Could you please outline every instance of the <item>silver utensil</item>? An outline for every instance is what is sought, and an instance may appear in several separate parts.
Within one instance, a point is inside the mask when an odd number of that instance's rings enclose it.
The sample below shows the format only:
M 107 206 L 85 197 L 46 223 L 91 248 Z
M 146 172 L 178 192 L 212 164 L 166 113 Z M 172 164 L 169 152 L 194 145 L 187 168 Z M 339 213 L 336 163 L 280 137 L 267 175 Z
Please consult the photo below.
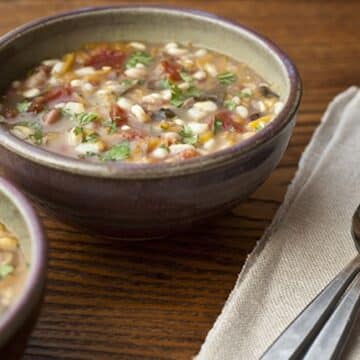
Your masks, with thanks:
M 338 359 L 342 352 L 349 337 L 350 331 L 358 312 L 360 301 L 360 254 L 359 254 L 340 272 L 298 316 L 283 332 L 265 352 L 260 359 L 265 360 L 302 359 L 311 360 L 317 360 Z M 360 205 L 356 210 L 353 216 L 351 233 L 357 249 L 360 252 Z

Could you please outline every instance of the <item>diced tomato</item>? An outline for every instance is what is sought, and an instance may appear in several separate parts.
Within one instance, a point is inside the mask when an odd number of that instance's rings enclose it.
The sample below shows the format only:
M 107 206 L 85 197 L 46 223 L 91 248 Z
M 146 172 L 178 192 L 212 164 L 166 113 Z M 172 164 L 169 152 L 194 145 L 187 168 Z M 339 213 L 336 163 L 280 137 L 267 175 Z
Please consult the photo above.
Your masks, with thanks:
M 45 103 L 47 103 L 56 99 L 70 96 L 72 93 L 72 89 L 70 86 L 66 85 L 67 86 L 64 86 L 52 89 L 47 92 L 42 96 L 44 104 Z
M 112 104 L 109 115 L 112 121 L 114 121 L 118 127 L 119 126 L 124 125 L 128 120 L 128 115 L 126 111 L 127 110 L 125 110 L 116 104 Z
M 188 149 L 183 151 L 178 155 L 179 159 L 183 160 L 193 158 L 199 155 L 199 153 L 194 149 Z
M 7 119 L 11 119 L 16 117 L 18 115 L 18 111 L 14 108 L 5 108 L 3 112 L 3 116 Z
M 222 123 L 222 127 L 223 129 L 228 131 L 233 129 L 238 132 L 242 132 L 243 130 L 243 124 L 239 123 L 234 120 L 234 115 L 231 111 L 225 110 L 216 113 L 214 117 L 214 120 L 219 119 Z
M 97 69 L 99 69 L 103 67 L 104 66 L 110 66 L 114 68 L 121 68 L 124 62 L 125 57 L 124 53 L 120 51 L 103 48 L 99 49 L 97 49 L 85 63 L 86 66 L 92 66 Z
M 28 111 L 37 113 L 42 111 L 44 109 L 45 105 L 52 101 L 57 100 L 71 96 L 72 92 L 72 88 L 70 86 L 66 85 L 64 86 L 63 86 L 51 89 L 42 95 L 34 99 L 31 104 L 28 110 Z
M 143 139 L 145 135 L 138 130 L 134 129 L 131 129 L 123 131 L 120 134 L 121 139 L 124 140 L 136 140 Z
M 180 66 L 176 63 L 172 61 L 168 60 L 163 60 L 161 63 L 170 81 L 180 81 L 181 79 L 180 72 L 179 74 L 180 69 Z

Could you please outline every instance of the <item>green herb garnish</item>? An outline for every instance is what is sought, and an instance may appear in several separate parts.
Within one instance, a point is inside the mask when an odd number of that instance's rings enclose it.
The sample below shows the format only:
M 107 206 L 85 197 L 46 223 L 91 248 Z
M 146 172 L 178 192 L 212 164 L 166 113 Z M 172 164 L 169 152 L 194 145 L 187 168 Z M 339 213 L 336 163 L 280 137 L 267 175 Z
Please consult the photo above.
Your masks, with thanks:
M 98 119 L 98 115 L 94 113 L 88 112 L 83 112 L 81 113 L 77 113 L 73 115 L 73 118 L 78 122 L 79 126 L 84 126 Z
M 120 84 L 126 86 L 126 87 L 134 85 L 136 82 L 137 84 L 137 80 L 124 79 L 122 80 L 121 80 Z
M 237 105 L 233 100 L 228 100 L 224 101 L 224 106 L 230 110 L 230 111 L 234 111 Z
M 219 120 L 221 119 L 215 117 L 214 128 L 214 134 L 218 133 L 221 130 L 223 126 L 223 124 L 222 120 Z
M 233 73 L 229 72 L 225 72 L 218 75 L 217 76 L 218 81 L 223 85 L 229 85 L 233 84 L 236 80 L 236 75 Z
M 183 90 L 181 89 L 175 84 L 171 82 L 167 79 L 163 79 L 161 82 L 162 87 L 165 89 L 170 89 L 172 94 L 172 96 L 170 102 L 173 105 L 177 107 L 181 107 L 184 102 L 189 98 L 192 97 L 196 97 L 201 95 L 201 91 L 199 89 L 194 86 L 190 86 L 187 90 Z
M 240 99 L 245 98 L 249 98 L 251 95 L 247 92 L 245 92 L 241 91 L 238 95 L 238 96 Z
M 99 135 L 96 133 L 93 133 L 86 135 L 84 141 L 84 142 L 88 143 L 92 143 L 96 142 L 99 138 Z
M 180 72 L 180 75 L 182 79 L 183 80 L 187 82 L 191 82 L 193 80 L 192 76 L 185 72 Z
M 184 126 L 183 130 L 179 133 L 182 138 L 183 143 L 193 145 L 197 143 L 198 139 L 198 135 L 193 133 L 193 132 L 188 126 Z
M 14 267 L 12 265 L 2 264 L 0 266 L 0 278 L 4 278 L 10 274 L 14 271 Z
M 103 124 L 107 127 L 107 130 L 108 134 L 113 134 L 117 132 L 117 126 L 116 122 L 110 119 L 108 120 Z
M 42 144 L 43 134 L 41 125 L 37 122 L 28 122 L 24 121 L 26 122 L 21 122 L 16 125 L 19 125 L 24 126 L 30 128 L 34 130 L 32 134 L 28 137 L 31 141 L 37 145 L 41 145 Z
M 78 126 L 76 126 L 73 131 L 73 132 L 76 136 L 82 134 L 83 132 L 83 128 Z
M 106 161 L 116 161 L 123 160 L 129 157 L 130 155 L 130 147 L 128 142 L 123 142 L 115 145 L 107 151 L 103 153 L 100 157 L 101 160 Z
M 131 55 L 127 61 L 126 66 L 127 69 L 135 67 L 136 65 L 140 63 L 140 64 L 147 65 L 152 61 L 152 57 L 147 53 L 143 51 L 138 51 L 131 54 Z
M 31 102 L 27 101 L 23 101 L 21 102 L 20 102 L 16 104 L 16 108 L 20 113 L 27 112 L 31 104 Z

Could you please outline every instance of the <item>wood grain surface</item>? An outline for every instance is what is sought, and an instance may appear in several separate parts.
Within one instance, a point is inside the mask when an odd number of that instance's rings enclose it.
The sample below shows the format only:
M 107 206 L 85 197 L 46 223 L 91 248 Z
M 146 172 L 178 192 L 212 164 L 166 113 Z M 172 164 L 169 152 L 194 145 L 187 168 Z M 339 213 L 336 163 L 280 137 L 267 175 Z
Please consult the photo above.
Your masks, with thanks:
M 360 1 L 281 1 L 193 0 L 189 1 L 156 1 L 163 4 L 197 8 L 218 14 L 252 27 L 272 39 L 287 52 L 297 65 L 303 79 L 304 93 L 297 124 L 288 149 L 281 163 L 268 180 L 249 200 L 210 224 L 191 233 L 159 241 L 135 243 L 110 243 L 93 236 L 83 234 L 76 229 L 63 224 L 39 210 L 49 236 L 50 250 L 48 291 L 40 320 L 30 340 L 24 360 L 161 359 L 189 359 L 196 353 L 220 311 L 246 259 L 274 215 L 296 170 L 299 159 L 330 99 L 351 85 L 360 84 Z M 70 9 L 93 5 L 119 4 L 123 1 L 17 0 L 0 0 L 0 33 L 4 33 L 19 25 L 39 17 Z

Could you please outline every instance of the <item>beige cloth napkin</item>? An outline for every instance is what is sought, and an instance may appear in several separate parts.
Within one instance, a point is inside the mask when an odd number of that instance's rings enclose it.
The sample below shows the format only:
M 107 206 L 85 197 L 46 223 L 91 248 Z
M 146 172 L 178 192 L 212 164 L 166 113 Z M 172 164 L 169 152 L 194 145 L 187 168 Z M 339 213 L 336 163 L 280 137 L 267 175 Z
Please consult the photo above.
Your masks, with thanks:
M 352 87 L 335 98 L 328 108 L 319 127 L 301 158 L 298 171 L 288 190 L 283 204 L 277 213 L 272 223 L 248 259 L 219 317 L 208 334 L 196 360 L 246 360 L 257 359 L 282 331 L 313 298 L 356 254 L 350 233 L 351 217 L 360 200 L 360 89 Z M 360 359 L 360 325 L 357 337 L 353 336 L 344 359 Z

